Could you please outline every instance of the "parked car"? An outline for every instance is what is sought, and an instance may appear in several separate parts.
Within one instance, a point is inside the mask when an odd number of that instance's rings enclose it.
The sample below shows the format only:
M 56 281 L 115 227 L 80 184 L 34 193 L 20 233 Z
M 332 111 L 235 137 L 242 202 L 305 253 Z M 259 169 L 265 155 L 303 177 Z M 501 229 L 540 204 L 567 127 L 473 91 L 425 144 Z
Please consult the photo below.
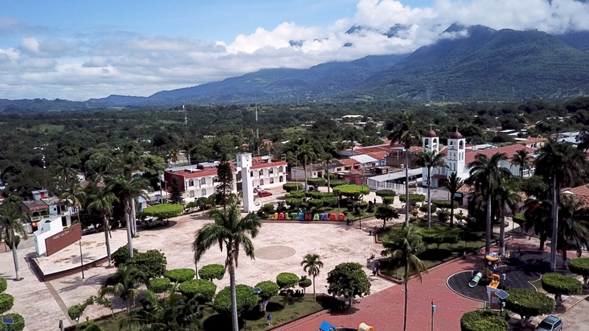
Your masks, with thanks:
M 258 196 L 261 197 L 271 196 L 272 194 L 271 192 L 258 190 Z
M 563 330 L 563 323 L 561 319 L 555 316 L 551 315 L 550 315 L 544 319 L 538 326 L 535 331 L 559 331 Z

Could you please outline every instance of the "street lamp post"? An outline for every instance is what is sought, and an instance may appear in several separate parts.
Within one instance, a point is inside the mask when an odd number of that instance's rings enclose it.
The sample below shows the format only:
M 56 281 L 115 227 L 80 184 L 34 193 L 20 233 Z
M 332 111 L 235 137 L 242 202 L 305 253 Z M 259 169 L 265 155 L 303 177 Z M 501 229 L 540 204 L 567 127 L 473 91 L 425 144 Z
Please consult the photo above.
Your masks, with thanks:
M 435 330 L 434 329 L 434 313 L 435 313 L 437 308 L 432 299 L 431 304 L 431 309 L 432 307 L 431 314 L 431 331 Z

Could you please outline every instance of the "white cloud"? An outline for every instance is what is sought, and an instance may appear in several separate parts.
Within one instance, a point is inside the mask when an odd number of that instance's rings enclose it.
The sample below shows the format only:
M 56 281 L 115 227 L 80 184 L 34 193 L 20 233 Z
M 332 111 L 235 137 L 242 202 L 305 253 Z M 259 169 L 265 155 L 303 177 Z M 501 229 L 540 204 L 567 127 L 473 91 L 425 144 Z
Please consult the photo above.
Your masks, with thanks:
M 294 22 L 284 22 L 269 30 L 258 28 L 252 34 L 240 34 L 232 41 L 208 43 L 193 39 L 148 35 L 132 32 L 115 30 L 102 26 L 95 32 L 75 34 L 65 38 L 46 37 L 47 28 L 35 28 L 9 18 L 0 18 L 0 34 L 22 34 L 19 42 L 11 47 L 0 48 L 0 98 L 64 98 L 80 100 L 112 94 L 149 95 L 157 91 L 201 84 L 266 68 L 290 67 L 305 68 L 328 61 L 348 61 L 370 55 L 407 53 L 442 38 L 454 38 L 465 33 L 442 33 L 453 23 L 468 25 L 481 24 L 496 29 L 509 28 L 521 30 L 536 29 L 552 33 L 559 33 L 571 30 L 589 30 L 589 4 L 572 0 L 443 0 L 439 0 L 430 8 L 413 8 L 409 1 L 381 0 L 359 0 L 354 17 L 344 17 L 323 28 L 299 26 Z M 396 35 L 389 37 L 384 35 L 392 27 L 397 27 Z M 354 25 L 363 28 L 355 33 L 345 33 Z

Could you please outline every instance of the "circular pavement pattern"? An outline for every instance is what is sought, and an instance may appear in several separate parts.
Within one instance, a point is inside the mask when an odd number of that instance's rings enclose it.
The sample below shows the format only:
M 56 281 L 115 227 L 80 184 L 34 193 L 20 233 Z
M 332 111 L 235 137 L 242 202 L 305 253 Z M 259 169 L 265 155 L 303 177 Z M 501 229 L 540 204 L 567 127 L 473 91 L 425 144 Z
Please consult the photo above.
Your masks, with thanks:
M 273 260 L 278 260 L 286 258 L 293 256 L 297 252 L 294 248 L 287 246 L 269 246 L 258 249 L 254 251 L 256 259 Z

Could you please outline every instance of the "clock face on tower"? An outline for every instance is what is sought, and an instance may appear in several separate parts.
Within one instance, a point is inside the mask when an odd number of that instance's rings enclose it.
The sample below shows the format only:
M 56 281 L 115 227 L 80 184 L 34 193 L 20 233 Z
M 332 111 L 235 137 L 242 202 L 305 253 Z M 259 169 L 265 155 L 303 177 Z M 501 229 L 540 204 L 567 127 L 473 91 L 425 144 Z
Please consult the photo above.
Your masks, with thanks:
M 239 167 L 243 168 L 247 168 L 251 167 L 252 163 L 250 154 L 239 154 L 237 157 L 237 163 Z

